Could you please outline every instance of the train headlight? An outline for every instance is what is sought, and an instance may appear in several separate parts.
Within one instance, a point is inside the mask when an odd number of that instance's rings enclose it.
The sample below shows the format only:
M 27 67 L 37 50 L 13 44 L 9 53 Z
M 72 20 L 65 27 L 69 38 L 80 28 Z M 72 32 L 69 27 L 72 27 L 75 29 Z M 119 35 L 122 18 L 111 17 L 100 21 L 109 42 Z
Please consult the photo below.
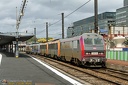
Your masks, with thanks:
M 100 53 L 96 52 L 91 52 L 91 55 L 98 55 Z
M 101 54 L 103 54 L 102 52 Z
M 94 61 L 92 60 L 94 59 L 90 59 L 90 62 Z
M 103 55 L 105 53 L 102 52 L 97 53 Z
M 88 55 L 92 53 L 89 52 L 85 53 Z

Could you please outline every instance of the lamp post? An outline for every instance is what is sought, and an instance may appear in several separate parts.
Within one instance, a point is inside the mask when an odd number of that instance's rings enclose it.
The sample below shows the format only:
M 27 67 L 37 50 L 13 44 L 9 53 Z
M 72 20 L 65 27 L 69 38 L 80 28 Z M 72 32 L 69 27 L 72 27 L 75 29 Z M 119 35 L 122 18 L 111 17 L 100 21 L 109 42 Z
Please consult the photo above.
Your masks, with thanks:
M 21 19 L 24 15 L 24 11 L 27 0 L 24 0 L 22 6 L 22 8 L 21 8 L 19 17 L 17 17 L 17 6 L 16 9 L 16 31 L 17 29 L 16 34 L 16 38 L 15 36 L 16 42 L 16 48 L 15 57 L 18 58 L 19 56 L 19 46 L 18 48 L 19 35 L 18 28 L 19 30 L 19 25 L 21 21 Z
M 36 28 L 34 28 L 34 40 L 36 44 Z
M 15 57 L 18 58 L 19 57 L 19 53 L 18 40 L 18 30 L 20 22 L 18 21 L 17 16 L 17 6 L 16 8 L 16 38 L 15 36 L 16 42 L 16 47 L 15 51 L 16 49 L 15 53 Z

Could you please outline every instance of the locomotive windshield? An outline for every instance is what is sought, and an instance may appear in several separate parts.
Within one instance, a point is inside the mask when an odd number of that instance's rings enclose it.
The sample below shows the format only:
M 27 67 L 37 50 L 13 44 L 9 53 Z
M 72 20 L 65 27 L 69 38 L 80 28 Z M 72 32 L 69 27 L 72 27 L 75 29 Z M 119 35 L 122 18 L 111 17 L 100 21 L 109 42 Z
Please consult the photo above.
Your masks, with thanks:
M 84 41 L 85 44 L 90 45 L 96 45 L 103 44 L 103 42 L 101 38 L 85 38 Z
M 86 38 L 85 40 L 84 38 L 84 43 L 87 44 L 88 44 L 92 45 L 92 38 Z
M 98 38 L 94 38 L 94 44 L 103 44 L 103 43 L 102 39 Z

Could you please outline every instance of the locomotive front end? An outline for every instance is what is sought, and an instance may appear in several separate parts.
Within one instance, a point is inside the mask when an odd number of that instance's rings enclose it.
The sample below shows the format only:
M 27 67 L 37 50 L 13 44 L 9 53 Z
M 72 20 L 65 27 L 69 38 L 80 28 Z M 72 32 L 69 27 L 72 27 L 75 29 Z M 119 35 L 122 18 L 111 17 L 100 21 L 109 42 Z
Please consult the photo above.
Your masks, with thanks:
M 88 66 L 100 66 L 105 67 L 106 57 L 106 50 L 105 50 L 103 37 L 97 34 L 93 35 L 87 35 L 86 38 L 85 36 L 83 40 L 84 44 L 83 42 L 84 48 L 83 54 L 84 54 L 82 57 L 82 64 Z

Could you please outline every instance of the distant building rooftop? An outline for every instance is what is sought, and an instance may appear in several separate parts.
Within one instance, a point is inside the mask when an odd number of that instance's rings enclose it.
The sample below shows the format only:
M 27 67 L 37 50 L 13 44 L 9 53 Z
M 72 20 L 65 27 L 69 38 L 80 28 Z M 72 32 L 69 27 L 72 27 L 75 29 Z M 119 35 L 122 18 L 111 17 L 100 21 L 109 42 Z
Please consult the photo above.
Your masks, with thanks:
M 115 19 L 116 17 L 116 12 L 103 12 L 105 13 L 98 14 L 98 20 L 109 19 Z M 86 23 L 87 24 L 93 22 L 94 22 L 94 16 L 89 17 L 78 21 L 77 21 L 73 23 L 75 27 L 76 26 L 77 26 L 81 24 L 81 25 Z

